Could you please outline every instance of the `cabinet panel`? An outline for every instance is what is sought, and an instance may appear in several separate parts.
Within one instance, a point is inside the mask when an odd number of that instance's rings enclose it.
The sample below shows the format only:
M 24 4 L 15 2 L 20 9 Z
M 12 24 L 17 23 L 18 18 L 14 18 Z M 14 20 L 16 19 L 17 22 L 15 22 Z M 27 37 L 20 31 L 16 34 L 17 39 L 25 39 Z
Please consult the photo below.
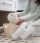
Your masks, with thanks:
M 16 5 L 15 1 L 9 0 L 0 0 L 0 10 L 11 11 L 15 11 L 15 3 Z

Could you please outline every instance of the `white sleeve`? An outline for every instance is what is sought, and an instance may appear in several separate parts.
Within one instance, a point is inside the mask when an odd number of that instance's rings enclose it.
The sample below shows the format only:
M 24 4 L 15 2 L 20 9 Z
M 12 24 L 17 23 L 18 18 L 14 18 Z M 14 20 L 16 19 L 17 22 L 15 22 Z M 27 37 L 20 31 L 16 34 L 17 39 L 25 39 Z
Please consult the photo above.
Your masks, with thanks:
M 29 14 L 19 18 L 23 19 L 27 21 L 34 20 L 40 16 L 40 11 L 38 9 L 36 12 L 32 14 L 33 13 L 29 13 Z

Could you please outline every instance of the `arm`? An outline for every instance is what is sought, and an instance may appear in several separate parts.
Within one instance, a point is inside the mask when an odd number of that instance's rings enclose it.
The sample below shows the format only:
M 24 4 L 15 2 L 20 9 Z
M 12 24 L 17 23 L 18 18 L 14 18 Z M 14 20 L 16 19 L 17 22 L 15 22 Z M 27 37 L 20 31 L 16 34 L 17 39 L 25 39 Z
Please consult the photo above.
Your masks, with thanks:
M 25 20 L 26 21 L 34 20 L 35 19 L 39 17 L 40 15 L 40 11 L 38 9 L 36 12 L 32 14 L 30 12 L 28 15 L 20 17 L 20 18 Z

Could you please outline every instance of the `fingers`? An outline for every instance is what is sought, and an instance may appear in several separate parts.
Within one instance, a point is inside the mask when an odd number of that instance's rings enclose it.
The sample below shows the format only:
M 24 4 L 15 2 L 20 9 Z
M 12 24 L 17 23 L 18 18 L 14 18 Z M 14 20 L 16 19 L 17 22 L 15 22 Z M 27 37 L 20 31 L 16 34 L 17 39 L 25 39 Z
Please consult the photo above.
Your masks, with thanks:
M 16 23 L 16 25 L 20 25 L 20 20 L 17 20 Z

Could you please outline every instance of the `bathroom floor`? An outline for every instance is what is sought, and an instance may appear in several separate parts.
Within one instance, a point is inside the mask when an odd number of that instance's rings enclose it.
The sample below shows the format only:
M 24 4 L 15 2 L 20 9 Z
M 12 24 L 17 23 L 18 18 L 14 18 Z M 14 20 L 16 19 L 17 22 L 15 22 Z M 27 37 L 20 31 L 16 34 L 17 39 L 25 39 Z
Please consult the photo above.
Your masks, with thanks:
M 12 38 L 6 38 L 3 32 L 1 35 L 0 33 L 0 43 L 40 43 L 40 37 L 35 37 L 37 36 L 33 37 L 29 37 L 25 40 L 23 40 L 13 41 Z M 2 28 L 2 27 L 1 26 L 1 28 Z
M 40 43 L 40 37 L 30 37 L 26 40 L 22 40 L 14 41 L 11 39 L 9 39 L 4 36 L 2 35 L 4 34 L 0 35 L 0 43 Z

